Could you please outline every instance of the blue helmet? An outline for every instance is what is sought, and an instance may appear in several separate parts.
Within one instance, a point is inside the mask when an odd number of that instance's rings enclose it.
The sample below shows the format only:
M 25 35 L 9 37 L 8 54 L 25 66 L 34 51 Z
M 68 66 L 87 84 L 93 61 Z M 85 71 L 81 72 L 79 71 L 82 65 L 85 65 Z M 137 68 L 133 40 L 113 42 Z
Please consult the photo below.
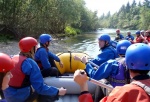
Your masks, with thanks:
M 98 37 L 99 40 L 108 41 L 108 44 L 110 42 L 110 38 L 109 34 L 101 34 L 99 38 Z
M 116 47 L 117 51 L 118 54 L 125 55 L 127 49 L 131 44 L 131 42 L 127 40 L 122 40 L 118 42 Z
M 139 29 L 138 32 L 137 30 L 135 34 L 140 34 L 141 33 Z
M 125 55 L 126 55 L 125 58 L 127 66 L 127 68 L 135 70 L 150 70 L 150 56 L 149 58 L 150 54 L 150 46 L 147 45 L 142 43 L 136 43 L 138 44 L 133 44 L 130 46 L 128 48 Z
M 49 41 L 52 41 L 52 37 L 48 34 L 41 34 L 39 38 L 40 42 L 40 43 L 44 44 Z

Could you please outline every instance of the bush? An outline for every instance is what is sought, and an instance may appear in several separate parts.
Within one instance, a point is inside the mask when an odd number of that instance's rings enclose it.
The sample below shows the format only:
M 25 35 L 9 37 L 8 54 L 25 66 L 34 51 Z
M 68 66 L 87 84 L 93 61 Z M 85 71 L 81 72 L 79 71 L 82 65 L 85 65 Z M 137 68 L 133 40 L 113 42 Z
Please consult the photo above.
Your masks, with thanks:
M 14 39 L 14 37 L 8 34 L 0 34 L 0 42 L 9 43 L 7 42 Z
M 77 33 L 76 29 L 75 29 L 70 26 L 66 26 L 65 30 L 65 34 L 68 36 L 72 36 L 77 35 Z

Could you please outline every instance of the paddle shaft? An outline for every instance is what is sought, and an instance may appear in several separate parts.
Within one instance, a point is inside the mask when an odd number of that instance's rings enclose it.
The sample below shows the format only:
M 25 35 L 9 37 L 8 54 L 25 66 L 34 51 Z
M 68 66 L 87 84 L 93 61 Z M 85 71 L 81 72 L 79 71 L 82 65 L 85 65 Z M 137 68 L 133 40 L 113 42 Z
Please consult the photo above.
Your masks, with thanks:
M 94 66 L 94 67 L 99 68 L 99 66 L 91 61 L 87 61 Z
M 97 85 L 105 88 L 111 91 L 112 89 L 113 91 L 113 87 L 109 85 L 107 85 L 101 82 L 94 79 L 88 77 L 88 80 L 93 83 Z

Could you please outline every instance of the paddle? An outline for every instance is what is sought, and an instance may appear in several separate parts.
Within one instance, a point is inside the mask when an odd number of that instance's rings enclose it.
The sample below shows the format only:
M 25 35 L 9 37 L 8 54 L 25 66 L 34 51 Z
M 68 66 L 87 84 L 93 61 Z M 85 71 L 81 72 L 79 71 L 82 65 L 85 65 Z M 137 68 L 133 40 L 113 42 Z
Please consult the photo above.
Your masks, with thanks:
M 111 91 L 112 89 L 113 91 L 113 87 L 109 85 L 105 84 L 102 82 L 96 80 L 89 77 L 87 77 L 87 81 L 88 80 L 93 83 L 97 85 L 105 88 Z

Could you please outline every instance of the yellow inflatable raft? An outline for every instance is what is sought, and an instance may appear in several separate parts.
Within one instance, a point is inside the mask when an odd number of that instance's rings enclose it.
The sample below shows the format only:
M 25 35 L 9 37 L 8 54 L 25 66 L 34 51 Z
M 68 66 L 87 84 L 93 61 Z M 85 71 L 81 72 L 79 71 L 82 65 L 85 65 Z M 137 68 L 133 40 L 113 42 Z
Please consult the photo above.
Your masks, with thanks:
M 55 62 L 57 67 L 61 74 L 68 73 L 73 73 L 76 71 L 74 70 L 81 69 L 85 69 L 85 64 L 82 63 L 82 62 L 74 60 L 74 56 L 84 57 L 82 56 L 90 57 L 85 53 L 73 53 L 69 52 L 67 53 L 58 53 L 57 55 L 63 63 L 63 68 L 61 68 L 58 62 Z

